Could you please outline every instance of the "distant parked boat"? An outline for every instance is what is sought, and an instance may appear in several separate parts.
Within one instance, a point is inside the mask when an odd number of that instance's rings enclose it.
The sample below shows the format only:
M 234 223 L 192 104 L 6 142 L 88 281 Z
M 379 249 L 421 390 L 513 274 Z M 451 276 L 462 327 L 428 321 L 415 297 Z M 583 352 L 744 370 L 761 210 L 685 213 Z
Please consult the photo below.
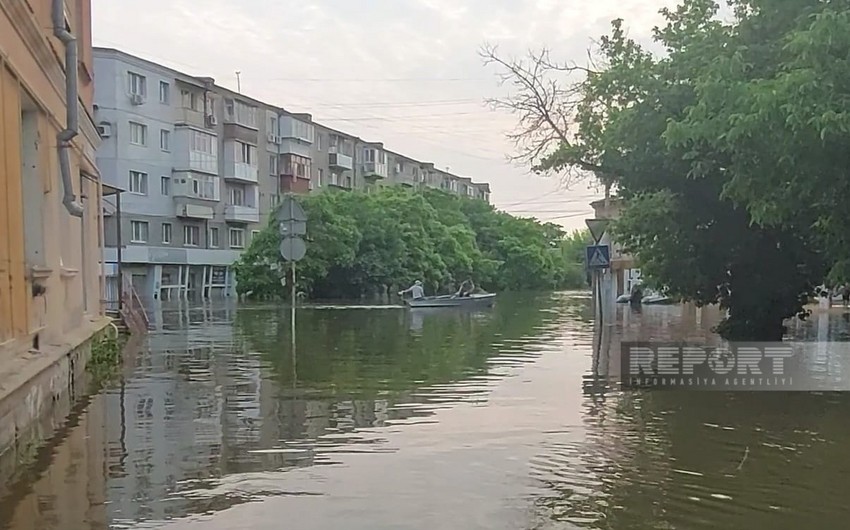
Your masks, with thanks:
M 480 294 L 474 294 L 464 297 L 453 295 L 447 295 L 427 297 L 420 299 L 406 299 L 405 304 L 411 308 L 441 308 L 464 307 L 488 307 L 493 305 L 496 297 L 496 293 L 484 293 Z

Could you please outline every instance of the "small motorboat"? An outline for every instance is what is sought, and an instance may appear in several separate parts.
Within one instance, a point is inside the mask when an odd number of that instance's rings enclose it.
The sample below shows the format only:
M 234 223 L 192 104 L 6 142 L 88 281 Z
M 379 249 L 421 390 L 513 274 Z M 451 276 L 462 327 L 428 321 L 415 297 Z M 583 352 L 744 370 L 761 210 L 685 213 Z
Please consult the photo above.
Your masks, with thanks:
M 472 294 L 468 296 L 447 295 L 427 297 L 419 299 L 407 299 L 403 302 L 410 308 L 437 308 L 468 307 L 488 307 L 493 305 L 496 297 L 496 293 L 483 293 L 479 294 Z

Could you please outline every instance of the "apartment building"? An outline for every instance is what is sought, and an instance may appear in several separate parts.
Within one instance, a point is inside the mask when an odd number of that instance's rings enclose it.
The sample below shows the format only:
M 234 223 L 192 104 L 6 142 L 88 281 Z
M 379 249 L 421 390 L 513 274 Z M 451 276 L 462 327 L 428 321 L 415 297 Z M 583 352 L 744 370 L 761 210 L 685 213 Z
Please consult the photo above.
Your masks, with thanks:
M 314 122 L 310 114 L 294 113 L 218 86 L 213 78 L 192 76 L 113 48 L 93 49 L 94 76 L 96 80 L 94 117 L 102 140 L 96 159 L 105 182 L 122 192 L 105 200 L 104 255 L 109 286 L 116 291 L 119 276 L 129 277 L 143 298 L 156 299 L 225 297 L 235 295 L 235 276 L 231 267 L 251 239 L 267 222 L 285 194 L 358 189 L 386 185 L 440 188 L 457 194 L 489 200 L 489 187 L 386 149 L 381 142 L 370 142 Z
M 99 138 L 91 117 L 93 88 L 89 1 L 60 3 L 43 0 L 25 0 L 0 3 L 0 213 L 0 354 L 70 342 L 69 332 L 87 338 L 102 314 L 100 267 L 100 211 L 101 184 L 94 157 Z
M 155 299 L 217 297 L 234 295 L 235 279 L 231 267 L 260 226 L 260 175 L 269 175 L 269 159 L 260 155 L 267 153 L 266 109 L 262 104 L 217 86 L 211 78 L 196 78 L 113 49 L 94 49 L 96 121 L 103 141 L 96 157 L 105 181 L 124 191 L 117 200 L 107 199 L 105 231 L 105 262 L 117 265 L 120 247 L 122 274 L 130 277 L 143 298 Z

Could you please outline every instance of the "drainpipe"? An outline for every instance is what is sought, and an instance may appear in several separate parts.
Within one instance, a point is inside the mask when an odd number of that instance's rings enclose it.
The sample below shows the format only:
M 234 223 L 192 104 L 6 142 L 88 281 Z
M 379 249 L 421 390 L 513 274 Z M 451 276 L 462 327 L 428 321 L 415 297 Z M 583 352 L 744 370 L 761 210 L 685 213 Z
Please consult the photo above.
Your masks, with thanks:
M 65 27 L 64 0 L 52 0 L 53 33 L 63 44 L 65 48 L 66 106 L 66 128 L 57 134 L 57 145 L 61 175 L 64 189 L 63 204 L 69 213 L 73 216 L 82 218 L 83 213 L 83 206 L 76 200 L 73 190 L 70 159 L 71 140 L 77 136 L 79 127 L 77 74 L 78 54 L 76 38 Z

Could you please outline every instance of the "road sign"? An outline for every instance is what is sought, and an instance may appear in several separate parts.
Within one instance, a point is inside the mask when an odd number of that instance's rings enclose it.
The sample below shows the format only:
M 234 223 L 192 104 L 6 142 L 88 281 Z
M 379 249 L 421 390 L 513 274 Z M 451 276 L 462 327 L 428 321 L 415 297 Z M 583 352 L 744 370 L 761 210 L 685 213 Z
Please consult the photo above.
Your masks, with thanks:
M 610 267 L 610 254 L 608 245 L 594 245 L 586 247 L 586 255 L 588 268 L 593 269 L 602 269 Z
M 279 229 L 282 238 L 306 235 L 307 231 L 307 226 L 306 221 L 294 220 L 284 220 L 280 222 Z
M 301 206 L 292 195 L 286 195 L 283 199 L 275 215 L 277 220 L 281 222 L 294 221 L 306 222 L 307 218 L 306 214 Z
M 598 244 L 605 232 L 610 222 L 610 219 L 586 219 L 586 224 L 593 238 L 595 243 Z
M 306 244 L 303 239 L 296 237 L 286 237 L 281 240 L 279 250 L 283 259 L 287 261 L 300 261 L 306 254 Z

